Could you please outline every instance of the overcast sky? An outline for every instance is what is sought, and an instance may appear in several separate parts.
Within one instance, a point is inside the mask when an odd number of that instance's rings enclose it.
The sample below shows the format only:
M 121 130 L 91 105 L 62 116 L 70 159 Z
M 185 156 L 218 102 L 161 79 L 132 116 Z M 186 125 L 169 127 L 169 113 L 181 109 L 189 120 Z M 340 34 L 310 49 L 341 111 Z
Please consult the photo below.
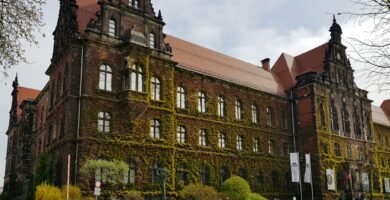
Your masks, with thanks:
M 166 26 L 164 32 L 238 58 L 251 63 L 259 65 L 260 60 L 268 56 L 273 64 L 282 52 L 292 55 L 297 55 L 328 41 L 330 36 L 328 30 L 331 25 L 332 17 L 330 13 L 335 13 L 356 10 L 356 6 L 348 0 L 269 0 L 265 1 L 253 0 L 152 0 L 156 12 L 161 9 Z M 33 64 L 22 64 L 9 71 L 10 78 L 0 81 L 0 92 L 1 96 L 0 107 L 0 186 L 3 185 L 7 139 L 5 134 L 8 125 L 11 102 L 12 80 L 18 72 L 20 85 L 42 90 L 48 79 L 44 73 L 50 62 L 53 43 L 52 33 L 57 21 L 59 6 L 59 0 L 49 0 L 44 8 L 44 20 L 46 24 L 42 31 L 47 37 L 41 38 L 39 47 L 27 47 L 26 55 Z M 364 26 L 358 24 L 346 15 L 337 16 L 338 23 L 342 26 L 344 33 L 343 37 L 347 38 L 353 36 L 364 37 Z M 361 88 L 371 91 L 369 97 L 374 100 L 374 104 L 380 105 L 383 99 L 389 98 L 389 94 L 377 94 L 373 88 L 367 88 L 365 78 L 357 73 L 356 80 Z M 359 72 L 358 65 L 353 63 L 353 68 Z

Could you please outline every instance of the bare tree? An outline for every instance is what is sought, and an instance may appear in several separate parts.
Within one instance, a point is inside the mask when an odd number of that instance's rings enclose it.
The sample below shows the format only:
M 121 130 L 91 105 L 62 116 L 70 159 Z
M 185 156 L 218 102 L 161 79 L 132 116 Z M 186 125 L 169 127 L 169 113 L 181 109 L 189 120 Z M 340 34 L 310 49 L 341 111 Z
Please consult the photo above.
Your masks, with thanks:
M 363 63 L 365 67 L 361 75 L 365 76 L 369 82 L 370 86 L 374 86 L 379 92 L 390 92 L 390 0 L 352 0 L 360 9 L 356 12 L 352 12 L 346 13 L 356 17 L 359 24 L 369 26 L 368 32 L 370 37 L 364 39 L 360 38 L 349 38 L 349 42 L 355 54 L 352 58 L 358 62 Z
M 34 45 L 38 44 L 34 33 L 39 33 L 40 29 L 43 25 L 42 20 L 42 6 L 47 0 L 0 0 L 0 67 L 1 65 L 0 71 L 3 77 L 7 77 L 7 70 L 13 66 L 21 62 L 28 62 L 24 55 L 25 51 L 22 45 L 25 42 L 30 45 Z

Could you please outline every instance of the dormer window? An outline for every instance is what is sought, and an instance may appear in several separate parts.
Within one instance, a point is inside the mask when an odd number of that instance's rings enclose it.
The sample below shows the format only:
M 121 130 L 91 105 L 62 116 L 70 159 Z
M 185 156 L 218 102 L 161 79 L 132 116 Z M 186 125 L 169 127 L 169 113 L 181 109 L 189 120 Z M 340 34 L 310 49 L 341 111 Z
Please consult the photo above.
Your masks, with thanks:
M 149 47 L 153 49 L 154 49 L 156 45 L 155 42 L 155 37 L 154 33 L 150 33 L 149 36 Z
M 113 36 L 112 37 L 116 36 L 116 21 L 114 19 L 110 19 L 109 22 L 109 30 L 108 32 L 109 36 Z

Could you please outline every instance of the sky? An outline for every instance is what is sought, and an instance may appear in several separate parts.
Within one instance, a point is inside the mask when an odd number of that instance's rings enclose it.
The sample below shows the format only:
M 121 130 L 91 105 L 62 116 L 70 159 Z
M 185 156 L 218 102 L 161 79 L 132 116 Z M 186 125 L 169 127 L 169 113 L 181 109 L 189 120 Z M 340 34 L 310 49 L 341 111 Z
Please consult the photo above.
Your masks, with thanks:
M 248 0 L 160 0 L 152 0 L 156 13 L 160 8 L 166 25 L 164 31 L 166 33 L 260 66 L 260 60 L 271 57 L 271 66 L 283 52 L 294 56 L 318 46 L 328 41 L 330 37 L 328 30 L 332 22 L 332 13 L 337 13 L 358 10 L 358 7 L 349 0 L 274 0 L 270 1 Z M 50 63 L 53 46 L 53 39 L 52 35 L 57 21 L 59 6 L 59 0 L 48 0 L 43 9 L 45 26 L 41 29 L 45 37 L 38 36 L 39 46 L 33 46 L 25 45 L 27 57 L 31 63 L 22 63 L 8 71 L 10 76 L 5 79 L 0 79 L 0 92 L 1 96 L 0 107 L 0 188 L 3 184 L 7 139 L 6 132 L 8 125 L 11 102 L 12 81 L 18 72 L 19 84 L 31 88 L 42 89 L 48 80 L 45 72 Z M 370 37 L 365 31 L 371 26 L 369 22 L 361 24 L 349 16 L 345 15 L 336 16 L 344 32 L 343 38 L 347 40 L 351 37 Z M 352 66 L 356 71 L 355 77 L 358 86 L 369 91 L 369 98 L 374 99 L 374 104 L 379 106 L 383 100 L 390 98 L 388 93 L 379 93 L 367 86 L 367 80 L 361 73 L 362 66 L 352 62 Z

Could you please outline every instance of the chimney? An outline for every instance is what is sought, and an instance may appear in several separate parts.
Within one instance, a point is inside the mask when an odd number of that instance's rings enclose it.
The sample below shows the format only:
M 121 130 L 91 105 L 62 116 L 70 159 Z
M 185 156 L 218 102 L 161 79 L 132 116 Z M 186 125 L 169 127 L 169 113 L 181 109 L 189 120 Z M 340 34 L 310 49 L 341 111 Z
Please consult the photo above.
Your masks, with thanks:
M 390 116 L 390 99 L 388 99 L 384 101 L 383 102 L 380 107 L 381 107 L 384 112 L 389 116 Z
M 262 65 L 262 68 L 267 71 L 271 70 L 270 69 L 270 58 L 266 58 L 261 61 Z

